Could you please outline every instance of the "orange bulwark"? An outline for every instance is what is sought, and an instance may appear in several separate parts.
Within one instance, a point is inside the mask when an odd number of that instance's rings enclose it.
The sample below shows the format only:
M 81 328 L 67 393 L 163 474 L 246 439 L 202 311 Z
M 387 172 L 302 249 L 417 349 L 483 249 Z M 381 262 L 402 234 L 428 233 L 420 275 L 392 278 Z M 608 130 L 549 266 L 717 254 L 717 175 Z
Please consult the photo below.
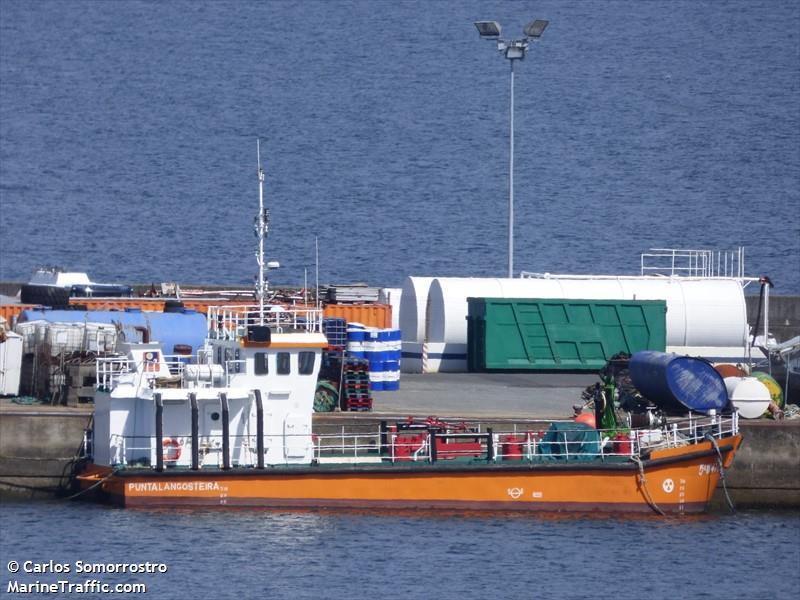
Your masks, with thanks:
M 83 488 L 98 487 L 109 500 L 128 507 L 166 506 L 262 506 L 288 508 L 322 508 L 331 507 L 543 511 L 590 511 L 692 513 L 705 510 L 718 483 L 720 458 L 724 467 L 730 463 L 742 439 L 736 435 L 718 440 L 719 455 L 711 441 L 662 450 L 654 450 L 647 459 L 607 462 L 569 462 L 473 464 L 443 463 L 431 464 L 317 465 L 261 469 L 166 470 L 159 473 L 148 469 L 124 469 L 116 472 L 106 467 L 95 467 L 77 478 Z

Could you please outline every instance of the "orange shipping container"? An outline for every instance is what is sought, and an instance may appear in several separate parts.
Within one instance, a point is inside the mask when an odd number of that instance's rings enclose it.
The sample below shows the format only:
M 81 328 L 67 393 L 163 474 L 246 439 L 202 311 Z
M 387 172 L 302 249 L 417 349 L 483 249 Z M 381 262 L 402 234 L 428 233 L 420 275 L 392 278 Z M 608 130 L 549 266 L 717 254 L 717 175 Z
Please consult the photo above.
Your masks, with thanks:
M 8 304 L 4 305 L 0 305 L 0 316 L 6 319 L 7 325 L 9 328 L 13 325 L 16 318 L 22 311 L 35 308 L 35 305 L 29 304 Z
M 68 304 L 72 305 L 85 306 L 88 311 L 100 311 L 117 310 L 122 311 L 128 308 L 137 308 L 144 311 L 157 312 L 163 312 L 165 302 L 163 299 L 153 298 L 103 298 L 81 297 L 71 297 Z
M 391 305 L 385 304 L 328 304 L 323 311 L 323 316 L 327 318 L 344 318 L 348 323 L 355 322 L 360 323 L 366 326 L 374 327 L 383 329 L 391 327 L 392 321 Z

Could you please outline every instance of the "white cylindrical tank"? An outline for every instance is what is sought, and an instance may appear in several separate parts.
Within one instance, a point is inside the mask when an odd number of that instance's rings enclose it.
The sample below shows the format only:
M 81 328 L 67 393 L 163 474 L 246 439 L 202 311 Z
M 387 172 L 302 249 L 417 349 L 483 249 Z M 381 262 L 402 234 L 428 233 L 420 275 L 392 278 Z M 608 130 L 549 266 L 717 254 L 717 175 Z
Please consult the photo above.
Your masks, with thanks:
M 754 377 L 728 377 L 724 379 L 728 394 L 729 399 L 738 410 L 740 416 L 750 419 L 758 418 L 766 412 L 771 400 L 770 390 L 760 381 Z
M 436 343 L 456 343 L 465 344 L 467 340 L 467 298 L 474 297 L 504 297 L 500 279 L 492 278 L 437 278 L 431 283 L 425 315 L 425 341 Z
M 400 297 L 399 322 L 398 326 L 402 333 L 402 342 L 423 342 L 425 330 L 425 314 L 429 290 L 434 277 L 424 277 L 410 276 L 405 278 Z
M 666 302 L 666 346 L 731 347 L 745 345 L 748 331 L 744 293 L 739 281 L 731 279 L 688 279 L 651 277 L 581 278 L 562 276 L 554 276 L 547 278 L 511 279 L 484 279 L 438 278 L 431 283 L 426 318 L 427 342 L 466 343 L 467 329 L 467 297 L 579 299 L 596 300 L 662 300 Z
M 379 291 L 379 303 L 383 304 L 387 304 L 391 306 L 392 323 L 391 327 L 394 329 L 400 329 L 400 317 L 399 317 L 402 294 L 402 288 L 381 288 Z
M 218 364 L 189 364 L 184 366 L 183 377 L 187 384 L 193 384 L 198 386 L 205 385 L 210 386 L 218 382 L 224 381 L 224 370 L 222 366 Z

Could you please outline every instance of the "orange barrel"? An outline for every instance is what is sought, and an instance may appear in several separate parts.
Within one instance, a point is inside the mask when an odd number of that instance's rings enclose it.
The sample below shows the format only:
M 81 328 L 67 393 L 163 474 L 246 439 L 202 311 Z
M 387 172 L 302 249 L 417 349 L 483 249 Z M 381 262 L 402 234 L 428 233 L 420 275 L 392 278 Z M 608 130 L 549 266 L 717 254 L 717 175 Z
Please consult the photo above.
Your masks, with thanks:
M 714 368 L 723 378 L 732 377 L 747 377 L 748 374 L 743 370 L 735 365 L 729 364 L 719 364 L 714 366 Z

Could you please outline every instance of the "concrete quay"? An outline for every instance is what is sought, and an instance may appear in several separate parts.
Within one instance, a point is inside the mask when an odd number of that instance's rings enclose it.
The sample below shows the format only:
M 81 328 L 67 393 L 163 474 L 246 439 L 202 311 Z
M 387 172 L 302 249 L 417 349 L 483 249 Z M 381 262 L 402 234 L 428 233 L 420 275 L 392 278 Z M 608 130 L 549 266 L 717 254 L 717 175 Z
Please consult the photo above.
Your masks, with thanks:
M 403 375 L 399 392 L 374 392 L 374 411 L 366 413 L 322 413 L 313 415 L 315 431 L 334 432 L 343 426 L 351 427 L 357 425 L 374 430 L 380 420 L 399 420 L 409 416 L 425 417 L 434 416 L 445 419 L 479 419 L 494 426 L 496 430 L 529 429 L 534 423 L 556 418 L 569 418 L 573 405 L 580 404 L 580 392 L 597 379 L 592 375 L 542 374 L 451 374 Z M 82 442 L 85 428 L 90 424 L 92 406 L 70 408 L 41 405 L 21 406 L 3 400 L 0 404 L 0 495 L 47 496 L 53 494 Z M 800 420 L 775 421 L 763 420 L 742 421 L 743 445 L 726 477 L 727 487 L 734 503 L 739 507 L 800 509 Z M 713 505 L 723 507 L 723 495 L 719 491 Z

